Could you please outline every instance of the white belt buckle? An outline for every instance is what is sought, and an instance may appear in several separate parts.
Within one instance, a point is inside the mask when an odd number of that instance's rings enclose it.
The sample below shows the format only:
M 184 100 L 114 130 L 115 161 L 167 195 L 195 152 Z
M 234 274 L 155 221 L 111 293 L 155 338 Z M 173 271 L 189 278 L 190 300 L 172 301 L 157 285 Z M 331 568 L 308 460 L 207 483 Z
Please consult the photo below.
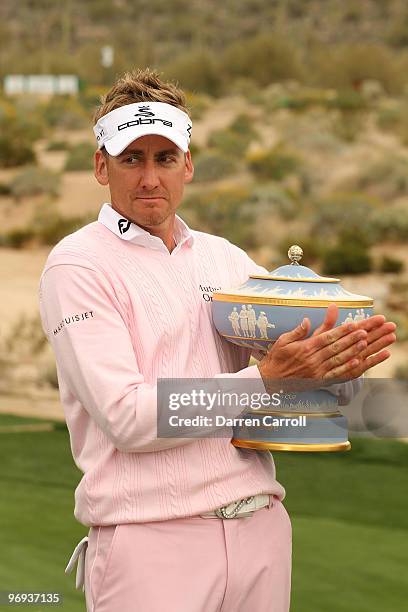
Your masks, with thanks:
M 226 520 L 227 519 L 240 518 L 246 516 L 252 516 L 253 510 L 246 512 L 240 512 L 241 508 L 246 504 L 253 502 L 255 496 L 250 496 L 250 497 L 242 499 L 238 502 L 233 502 L 233 503 L 215 510 L 215 512 L 218 517 Z M 229 511 L 230 506 L 232 506 L 232 510 Z

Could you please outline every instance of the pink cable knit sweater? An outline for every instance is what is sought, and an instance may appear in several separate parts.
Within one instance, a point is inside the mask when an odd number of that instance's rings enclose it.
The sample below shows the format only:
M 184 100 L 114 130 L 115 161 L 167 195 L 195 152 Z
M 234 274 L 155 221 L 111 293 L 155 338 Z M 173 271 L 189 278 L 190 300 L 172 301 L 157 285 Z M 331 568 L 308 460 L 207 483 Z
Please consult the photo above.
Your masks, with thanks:
M 175 237 L 178 246 L 170 254 L 161 240 L 126 220 L 105 203 L 97 220 L 61 240 L 50 252 L 40 279 L 40 312 L 44 331 L 55 353 L 61 400 L 70 436 L 73 457 L 83 476 L 75 492 L 75 518 L 85 526 L 161 520 L 199 514 L 255 493 L 272 493 L 283 499 L 286 490 L 276 481 L 274 463 L 270 452 L 236 449 L 227 438 L 185 439 L 158 439 L 156 433 L 156 386 L 158 378 L 212 377 L 225 373 L 238 377 L 260 377 L 256 366 L 248 367 L 249 351 L 230 344 L 219 336 L 212 323 L 210 294 L 213 289 L 235 286 L 247 279 L 249 273 L 266 273 L 240 249 L 222 238 L 191 230 L 177 217 Z

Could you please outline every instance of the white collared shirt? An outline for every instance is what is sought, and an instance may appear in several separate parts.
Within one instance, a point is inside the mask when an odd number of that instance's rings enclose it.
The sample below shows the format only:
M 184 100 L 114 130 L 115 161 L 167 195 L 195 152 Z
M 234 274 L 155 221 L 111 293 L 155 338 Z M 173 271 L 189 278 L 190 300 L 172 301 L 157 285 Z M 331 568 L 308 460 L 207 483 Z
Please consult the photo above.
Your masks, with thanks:
M 103 224 L 120 238 L 138 245 L 157 250 L 165 251 L 168 255 L 169 252 L 162 239 L 149 233 L 149 232 L 132 222 L 112 208 L 111 203 L 104 203 L 99 213 L 98 221 Z M 181 248 L 183 244 L 187 242 L 191 245 L 194 241 L 194 237 L 192 232 L 185 222 L 177 215 L 175 215 L 174 238 L 176 245 L 172 253 L 176 253 Z

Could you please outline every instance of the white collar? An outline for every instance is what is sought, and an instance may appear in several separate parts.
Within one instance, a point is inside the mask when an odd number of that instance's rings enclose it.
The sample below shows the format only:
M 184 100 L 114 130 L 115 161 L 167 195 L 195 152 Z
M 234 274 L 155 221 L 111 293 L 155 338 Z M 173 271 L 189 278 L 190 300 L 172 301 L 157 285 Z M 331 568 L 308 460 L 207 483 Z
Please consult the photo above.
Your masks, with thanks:
M 101 208 L 97 221 L 103 224 L 116 235 L 122 239 L 138 245 L 157 250 L 161 250 L 170 253 L 161 238 L 154 236 L 113 209 L 110 203 L 104 203 Z M 190 229 L 184 221 L 177 215 L 175 217 L 174 238 L 176 246 L 172 253 L 177 252 L 186 241 L 192 246 L 194 237 Z

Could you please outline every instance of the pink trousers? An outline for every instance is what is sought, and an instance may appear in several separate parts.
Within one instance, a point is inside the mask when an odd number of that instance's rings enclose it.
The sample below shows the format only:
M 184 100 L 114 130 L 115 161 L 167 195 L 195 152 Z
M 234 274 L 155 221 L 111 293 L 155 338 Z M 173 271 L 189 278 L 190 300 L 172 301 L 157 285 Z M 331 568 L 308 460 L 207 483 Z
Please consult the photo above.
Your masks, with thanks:
M 123 524 L 91 528 L 85 562 L 85 592 L 87 612 L 186 612 L 288 612 L 290 604 L 291 560 L 291 522 L 284 505 L 276 498 L 271 498 L 271 505 L 255 512 L 250 518 L 228 519 L 193 517 L 157 522 Z

